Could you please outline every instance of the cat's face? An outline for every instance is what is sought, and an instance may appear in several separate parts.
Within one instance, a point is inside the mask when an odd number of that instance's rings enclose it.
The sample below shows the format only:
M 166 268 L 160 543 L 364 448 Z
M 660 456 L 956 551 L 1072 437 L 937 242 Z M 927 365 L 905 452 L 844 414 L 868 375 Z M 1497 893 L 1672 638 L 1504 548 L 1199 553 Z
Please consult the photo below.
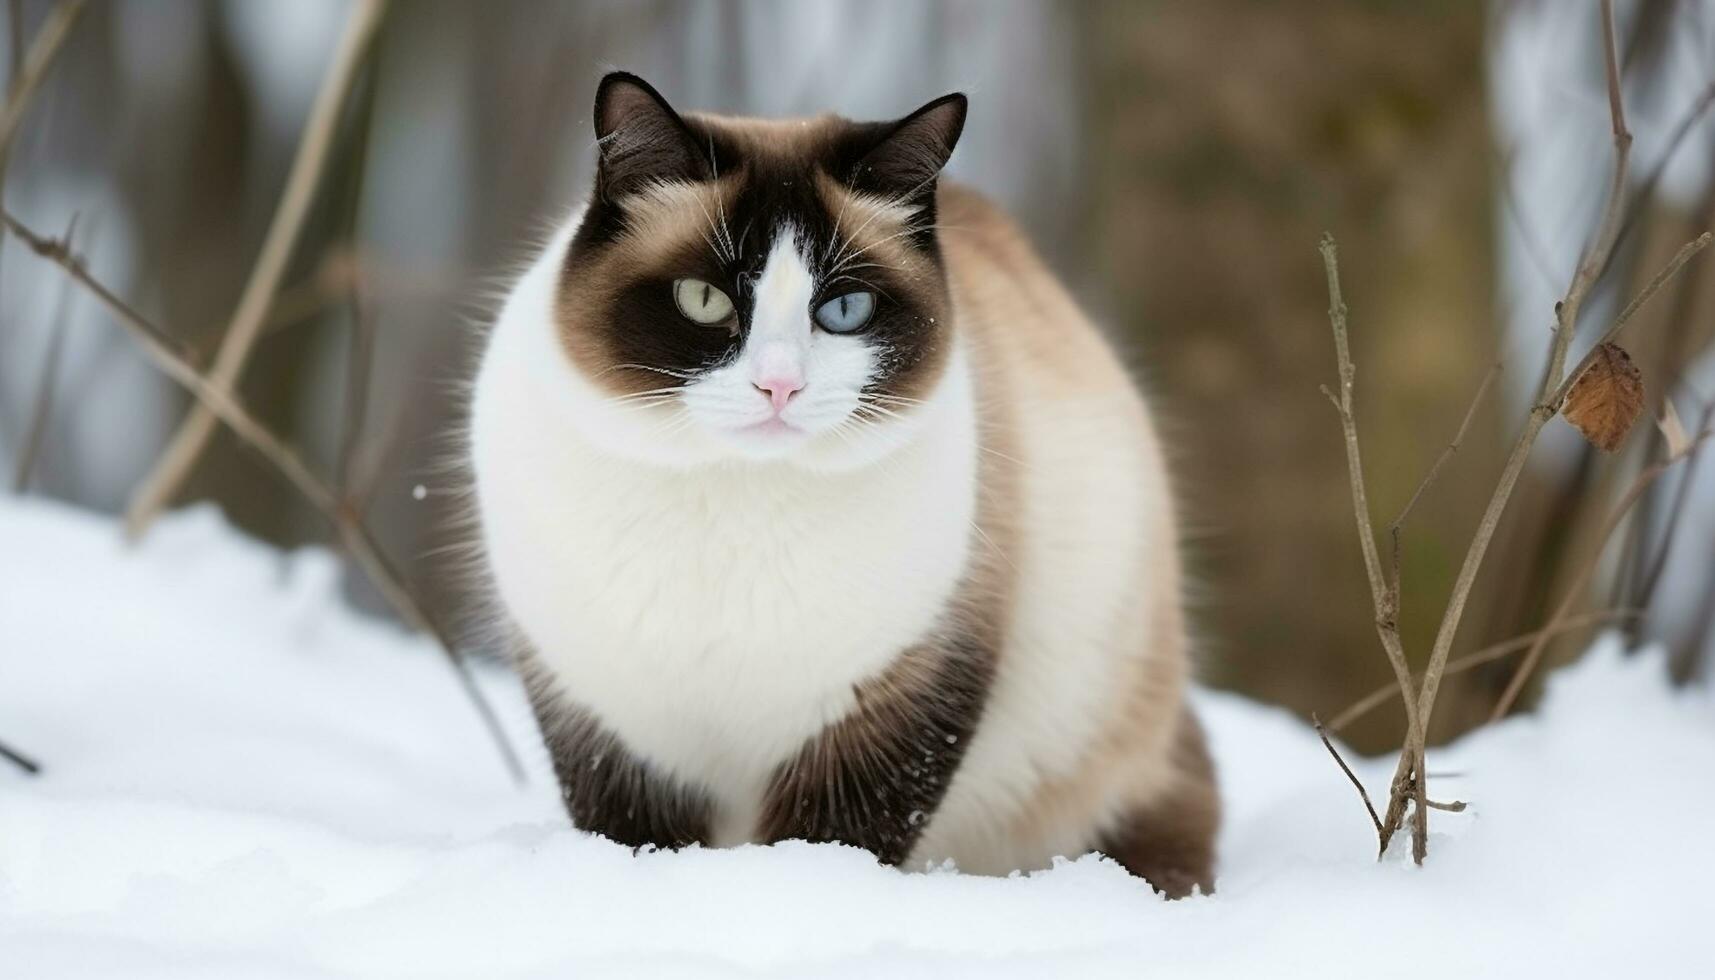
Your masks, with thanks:
M 595 393 L 577 422 L 618 452 L 668 464 L 779 459 L 819 468 L 848 468 L 876 460 L 905 441 L 945 371 L 952 339 L 946 282 L 935 230 L 935 182 L 962 129 L 966 100 L 956 95 L 937 100 L 896 123 L 855 123 L 834 117 L 782 122 L 679 116 L 640 78 L 614 73 L 598 90 L 595 119 L 601 155 L 595 192 L 567 255 L 559 283 L 557 318 L 562 345 L 578 377 Z

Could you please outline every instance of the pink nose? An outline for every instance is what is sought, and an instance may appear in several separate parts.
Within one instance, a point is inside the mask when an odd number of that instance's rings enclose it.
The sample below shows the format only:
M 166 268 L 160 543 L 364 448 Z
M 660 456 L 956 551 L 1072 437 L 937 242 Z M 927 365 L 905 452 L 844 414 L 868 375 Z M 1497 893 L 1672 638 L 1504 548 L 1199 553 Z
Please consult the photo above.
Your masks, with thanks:
M 773 376 L 752 382 L 754 387 L 770 398 L 776 414 L 783 411 L 792 396 L 803 389 L 805 385 L 801 378 L 794 376 Z

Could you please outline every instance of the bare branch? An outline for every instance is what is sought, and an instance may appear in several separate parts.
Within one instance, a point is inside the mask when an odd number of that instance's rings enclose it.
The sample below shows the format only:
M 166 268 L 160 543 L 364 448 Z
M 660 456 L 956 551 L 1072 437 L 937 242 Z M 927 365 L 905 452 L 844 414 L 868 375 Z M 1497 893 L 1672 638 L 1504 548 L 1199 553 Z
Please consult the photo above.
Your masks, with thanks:
M 107 309 L 117 322 L 133 334 L 156 367 L 185 389 L 286 478 L 303 497 L 329 521 L 348 550 L 407 625 L 432 633 L 514 778 L 522 782 L 524 772 L 494 712 L 476 684 L 467 663 L 441 623 L 424 606 L 382 552 L 372 536 L 327 483 L 314 474 L 298 454 L 252 415 L 228 389 L 220 387 L 191 364 L 169 335 L 150 322 L 89 274 L 83 263 L 61 242 L 36 234 L 5 211 L 0 213 L 6 228 L 39 255 L 60 266 Z
M 1346 308 L 1340 288 L 1337 247 L 1331 235 L 1325 233 L 1320 244 L 1330 299 L 1329 320 L 1334 337 L 1340 378 L 1338 396 L 1322 388 L 1339 413 L 1344 438 L 1354 511 L 1364 564 L 1370 585 L 1377 633 L 1392 668 L 1407 711 L 1407 747 L 1420 755 L 1423 727 L 1418 722 L 1410 669 L 1405 656 L 1397 621 L 1399 599 L 1398 590 L 1384 579 L 1377 550 L 1368 504 L 1355 419 L 1352 407 L 1355 367 L 1350 358 Z M 1377 853 L 1386 851 L 1386 841 L 1384 833 Z
M 1319 719 L 1313 714 L 1312 719 L 1313 725 L 1323 744 L 1351 783 L 1357 790 L 1368 813 L 1379 838 L 1382 830 L 1381 820 L 1365 788 L 1333 744 Z
M 1591 349 L 1566 376 L 1564 380 L 1549 398 L 1548 403 L 1558 411 L 1571 387 L 1595 359 L 1602 344 L 1612 341 L 1642 306 L 1679 272 L 1688 261 L 1709 244 L 1714 236 L 1706 231 L 1680 248 L 1675 255 L 1628 304 Z
M 24 46 L 22 0 L 13 0 L 9 5 L 10 66 L 4 106 L 0 111 L 0 192 L 4 187 L 12 146 L 32 100 L 85 6 L 85 0 L 61 0 L 48 14 L 26 53 Z M 26 461 L 34 454 L 25 452 Z M 0 245 L 4 245 L 4 236 L 0 236 Z
M 8 0 L 9 71 L 7 85 L 8 95 L 16 89 L 21 78 L 24 58 L 22 0 Z
M 1691 446 L 1687 446 L 1638 474 L 1606 519 L 1598 533 L 1596 546 L 1578 571 L 1544 629 L 1539 634 L 1518 666 L 1490 715 L 1490 722 L 1497 721 L 1504 717 L 1516 701 L 1528 679 L 1540 661 L 1552 631 L 1568 614 L 1572 605 L 1581 597 L 1601 558 L 1608 540 L 1636 502 L 1656 479 L 1668 469 L 1691 453 Z M 1711 435 L 1706 429 L 1693 438 L 1692 445 L 1698 444 Z
M 57 391 L 57 384 L 64 347 L 66 328 L 63 299 L 51 324 L 48 344 L 39 373 L 36 393 L 23 444 L 13 479 L 13 491 L 20 495 L 28 491 L 43 446 Z
M 1605 79 L 1610 106 L 1610 115 L 1612 132 L 1617 147 L 1622 146 L 1628 151 L 1632 138 L 1626 124 L 1621 84 L 1621 75 L 1616 40 L 1612 0 L 1602 0 L 1600 13 L 1603 39 Z
M 1666 147 L 1633 196 L 1631 205 L 1621 228 L 1619 240 L 1624 241 L 1638 214 L 1642 213 L 1645 202 L 1650 200 L 1663 175 L 1685 139 L 1715 103 L 1715 82 L 1712 82 L 1679 120 L 1666 143 Z
M 1485 395 L 1502 369 L 1502 363 L 1498 360 L 1489 368 L 1471 401 L 1453 438 L 1439 455 L 1405 506 L 1388 528 L 1391 543 L 1392 585 L 1396 595 L 1400 587 L 1401 533 L 1404 525 L 1420 499 L 1437 478 L 1441 470 L 1462 444 L 1476 413 Z
M 72 286 L 69 280 L 64 282 L 49 324 L 49 340 L 38 379 L 38 386 L 23 447 L 18 462 L 13 485 L 15 493 L 22 494 L 27 491 L 43 445 L 56 394 L 57 384 L 66 333 L 66 318 Z M 65 239 L 70 244 L 75 232 L 78 217 L 75 213 L 68 223 Z
M 1671 552 L 1677 529 L 1682 520 L 1697 470 L 1697 462 L 1704 445 L 1700 442 L 1692 447 L 1688 460 L 1687 473 L 1679 482 L 1665 523 L 1660 545 L 1636 592 L 1637 605 L 1647 608 L 1652 599 Z M 1715 422 L 1715 401 L 1704 407 L 1696 430 L 1708 431 Z
M 1423 774 L 1427 727 L 1469 596 L 1501 518 L 1540 431 L 1557 410 L 1556 398 L 1565 377 L 1566 354 L 1584 303 L 1611 257 L 1624 211 L 1632 137 L 1626 125 L 1614 31 L 1612 0 L 1602 0 L 1600 7 L 1604 62 L 1614 147 L 1613 175 L 1596 233 L 1586 249 L 1563 299 L 1556 305 L 1556 322 L 1537 399 L 1503 468 L 1462 563 L 1441 620 L 1417 696 L 1414 731 L 1400 757 L 1382 830 L 1385 839 L 1403 825 L 1409 802 L 1413 802 L 1413 858 L 1420 863 L 1427 852 L 1427 781 Z
M 1346 306 L 1340 289 L 1337 247 L 1331 235 L 1325 233 L 1319 246 L 1324 262 L 1330 300 L 1329 318 L 1335 342 L 1340 377 L 1337 395 L 1324 387 L 1323 392 L 1334 404 L 1339 413 L 1346 445 L 1350 485 L 1364 561 L 1379 615 L 1383 616 L 1382 607 L 1385 587 L 1371 525 L 1359 444 L 1352 407 L 1355 367 L 1350 357 Z
M 1592 625 L 1637 618 L 1641 613 L 1639 609 L 1611 609 L 1569 617 L 1550 629 L 1540 629 L 1485 647 L 1466 656 L 1450 660 L 1445 671 L 1446 675 L 1454 675 L 1503 658 L 1508 655 L 1528 647 L 1542 634 L 1559 635 Z M 1399 696 L 1398 685 L 1385 683 L 1341 711 L 1328 725 L 1329 730 L 1337 733 L 1344 730 L 1357 720 L 1376 708 Z
M 208 378 L 213 388 L 228 394 L 235 389 L 280 285 L 321 178 L 344 103 L 383 16 L 387 0 L 362 0 L 354 7 L 314 103 L 286 183 L 258 257 L 226 331 Z M 217 416 L 207 404 L 195 405 L 150 473 L 134 491 L 127 509 L 127 529 L 133 536 L 144 531 L 157 512 L 169 502 L 191 470 L 213 430 Z
M 5 164 L 30 102 L 86 5 L 86 0 L 61 0 L 50 12 L 30 46 L 29 50 L 9 89 L 4 109 L 0 113 L 0 173 L 4 172 Z
M 0 757 L 16 766 L 28 775 L 38 775 L 41 771 L 41 766 L 36 761 L 12 748 L 0 741 Z
M 348 504 L 352 499 L 352 470 L 368 410 L 375 333 L 373 316 L 359 289 L 354 286 L 350 296 L 351 322 L 349 330 L 346 381 L 339 449 L 336 457 L 335 484 Z

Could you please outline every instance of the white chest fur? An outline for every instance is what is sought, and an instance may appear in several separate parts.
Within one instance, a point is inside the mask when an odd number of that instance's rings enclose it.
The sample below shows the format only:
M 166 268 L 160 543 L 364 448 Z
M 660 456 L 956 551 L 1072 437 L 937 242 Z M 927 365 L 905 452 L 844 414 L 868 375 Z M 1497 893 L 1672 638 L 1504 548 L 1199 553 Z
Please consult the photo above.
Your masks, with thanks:
M 882 671 L 901 650 L 930 631 L 965 569 L 975 508 L 977 455 L 974 411 L 966 366 L 957 356 L 912 441 L 873 465 L 851 472 L 817 473 L 786 463 L 728 463 L 676 468 L 634 461 L 608 450 L 583 413 L 601 396 L 564 359 L 551 315 L 555 277 L 567 235 L 561 234 L 515 288 L 489 342 L 475 391 L 471 436 L 483 541 L 501 601 L 570 699 L 590 709 L 640 757 L 712 793 L 719 806 L 716 844 L 744 840 L 769 773 L 821 728 L 850 710 L 853 685 Z

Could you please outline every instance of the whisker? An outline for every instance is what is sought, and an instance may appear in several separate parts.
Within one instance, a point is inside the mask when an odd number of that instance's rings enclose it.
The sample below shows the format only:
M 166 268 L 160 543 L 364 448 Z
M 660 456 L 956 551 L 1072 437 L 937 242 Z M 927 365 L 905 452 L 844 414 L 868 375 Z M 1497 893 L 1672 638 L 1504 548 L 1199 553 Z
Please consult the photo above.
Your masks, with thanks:
M 701 197 L 695 197 L 701 211 L 702 211 L 709 226 L 716 236 L 716 241 L 708 242 L 712 251 L 714 251 L 717 258 L 723 261 L 730 261 L 724 250 L 719 246 L 720 238 L 720 232 L 713 216 L 709 212 Z M 708 241 L 706 232 L 703 237 Z
M 927 404 L 927 400 L 905 396 L 901 396 L 880 392 L 871 392 L 860 396 L 878 402 L 885 402 L 908 406 L 921 406 Z
M 848 241 L 855 241 L 856 237 L 872 222 L 890 207 L 908 206 L 908 202 L 936 181 L 939 176 L 938 172 L 933 174 L 903 194 L 895 196 L 883 206 L 875 208 L 861 226 L 848 237 Z
M 693 381 L 698 380 L 698 376 L 688 372 L 681 372 L 644 364 L 628 363 L 614 365 L 597 373 L 594 377 L 598 378 L 613 371 L 623 369 L 632 369 L 653 372 L 685 381 Z
M 720 222 L 719 230 L 723 233 L 727 251 L 727 262 L 736 263 L 737 253 L 726 213 L 724 209 L 724 198 L 717 198 L 717 210 Z
M 842 194 L 840 209 L 836 216 L 834 224 L 834 236 L 830 238 L 825 253 L 834 253 L 836 244 L 843 247 L 843 241 L 840 236 L 840 231 L 846 210 L 851 198 L 851 194 Z M 823 259 L 825 260 L 829 258 L 828 254 L 824 254 Z
M 973 531 L 989 546 L 1000 559 L 1016 572 L 1018 568 L 998 545 L 981 527 L 974 519 L 967 518 L 967 522 Z
M 757 216 L 753 213 L 740 234 L 738 242 L 739 249 L 742 250 L 748 241 Z
M 725 231 L 726 261 L 735 263 L 737 255 L 724 209 L 724 197 L 717 193 L 717 210 L 720 216 L 720 223 L 716 234 Z M 715 151 L 713 136 L 709 136 L 709 158 L 714 180 L 718 183 L 720 176 L 718 166 L 718 157 Z
M 842 262 L 836 263 L 830 271 L 830 275 L 837 274 L 843 270 L 847 264 L 865 254 L 871 250 L 889 242 L 911 235 L 915 235 L 927 230 L 932 230 L 938 226 L 932 225 L 927 226 L 906 226 L 899 231 L 870 243 L 852 252 Z
M 855 447 L 856 443 L 853 438 L 854 427 L 852 423 L 852 418 L 849 416 L 827 431 L 839 437 L 846 445 Z
M 980 451 L 985 452 L 998 458 L 1013 464 L 1024 470 L 1033 470 L 1030 464 L 1023 460 L 983 445 L 979 443 L 978 447 Z
M 689 425 L 692 419 L 690 412 L 681 406 L 679 410 L 661 423 L 654 427 L 644 435 L 648 438 L 663 438 L 675 434 Z
M 892 294 L 882 287 L 857 276 L 845 275 L 839 275 L 824 281 L 824 285 L 829 287 L 842 282 L 849 282 L 878 294 L 890 300 L 894 299 Z
M 899 421 L 904 421 L 905 417 L 897 413 L 887 409 L 872 405 L 861 405 L 853 411 L 861 410 L 870 413 L 877 419 L 887 419 Z
M 616 396 L 606 399 L 611 404 L 622 403 L 642 399 L 669 396 L 688 390 L 689 385 L 676 385 Z
M 620 403 L 609 403 L 611 411 L 621 414 L 641 414 L 647 410 L 660 407 L 677 401 L 677 399 L 669 396 L 645 400 L 638 400 Z
M 900 267 L 896 264 L 871 261 L 867 262 L 858 263 L 854 265 L 848 264 L 841 266 L 842 270 L 847 272 L 870 268 L 883 269 L 896 272 L 900 271 Z
M 907 417 L 900 413 L 875 403 L 866 401 L 860 395 L 859 407 L 886 417 L 897 420 L 906 421 Z

